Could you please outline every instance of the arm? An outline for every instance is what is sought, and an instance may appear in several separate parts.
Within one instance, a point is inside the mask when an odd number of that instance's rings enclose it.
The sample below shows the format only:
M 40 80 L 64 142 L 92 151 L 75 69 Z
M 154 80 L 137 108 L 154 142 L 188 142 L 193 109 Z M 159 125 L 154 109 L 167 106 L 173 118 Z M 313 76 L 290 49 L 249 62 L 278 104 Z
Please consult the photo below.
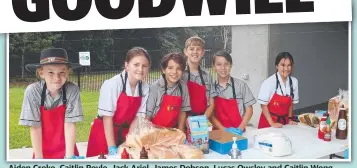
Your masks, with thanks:
M 216 115 L 212 115 L 209 119 L 209 120 L 213 125 L 214 127 L 220 130 L 224 130 L 225 128 L 215 116 Z
M 293 111 L 293 105 L 298 103 L 299 101 L 298 83 L 297 79 L 295 78 L 294 77 L 293 84 L 293 88 L 294 96 L 292 104 L 289 110 L 289 117 L 293 117 L 294 116 Z M 289 124 L 291 124 L 296 125 L 297 123 L 296 122 L 289 119 Z
M 110 80 L 106 80 L 103 84 L 100 91 L 100 95 L 98 105 L 98 113 L 103 119 L 103 123 L 105 136 L 108 148 L 110 148 L 116 146 L 114 138 L 113 125 L 113 119 L 112 119 L 116 110 L 117 100 L 119 95 L 122 88 L 121 84 Z
M 208 102 L 209 100 L 209 105 L 205 112 L 205 114 L 208 119 L 212 116 L 214 116 L 215 103 L 214 99 L 217 95 L 216 88 L 215 90 L 215 85 L 212 77 L 209 74 L 208 78 L 209 78 L 208 84 L 209 82 L 209 97 Z
M 186 112 L 181 111 L 179 115 L 178 124 L 178 128 L 183 132 L 185 132 L 185 125 L 187 116 Z
M 108 147 L 112 146 L 116 146 L 116 144 L 114 140 L 113 124 L 113 120 L 112 118 L 114 117 L 110 116 L 103 116 L 103 121 L 105 136 L 106 136 L 106 140 L 108 145 L 107 145 Z
M 242 86 L 241 84 L 239 88 L 238 81 L 237 81 L 235 85 L 236 90 L 241 90 L 243 97 L 243 108 L 244 112 L 241 124 L 239 126 L 240 129 L 243 130 L 245 129 L 249 122 L 253 114 L 253 105 L 257 102 L 253 94 L 248 86 L 244 81 Z
M 253 108 L 251 104 L 250 106 L 248 106 L 245 112 L 244 116 L 240 125 L 239 126 L 240 129 L 243 130 L 244 130 L 251 118 L 253 114 Z
M 144 82 L 142 84 L 143 97 L 141 103 L 141 105 L 136 115 L 136 116 L 132 122 L 131 122 L 129 130 L 129 133 L 133 131 L 137 126 L 138 122 L 139 119 L 146 118 L 147 105 L 150 94 L 150 89 L 149 85 Z
M 273 127 L 277 128 L 281 128 L 282 126 L 282 124 L 280 123 L 276 123 L 273 121 L 269 111 L 267 105 L 263 105 L 263 103 L 261 106 L 263 113 L 267 120 L 269 124 Z
M 40 96 L 41 98 L 40 92 L 38 92 L 36 88 L 39 87 L 43 87 L 38 84 L 31 84 L 25 89 L 24 96 L 21 113 L 20 116 L 19 125 L 28 126 L 30 131 L 30 136 L 33 150 L 35 157 L 36 158 L 41 159 L 43 158 L 42 147 L 42 134 L 41 119 L 40 108 L 39 110 L 40 104 Z
M 292 104 L 289 109 L 289 115 L 288 113 L 289 121 L 288 123 L 294 125 L 298 124 L 297 123 L 291 119 L 289 118 L 292 117 L 293 117 L 293 104 Z
M 153 117 L 155 111 L 159 111 L 158 110 L 159 107 L 156 107 L 156 104 L 159 99 L 158 100 L 158 95 L 159 91 L 158 87 L 155 86 L 155 84 L 152 84 L 150 87 L 150 89 L 146 105 L 145 115 L 145 119 L 151 121 Z
M 30 129 L 31 140 L 34 154 L 35 154 L 35 158 L 43 158 L 42 147 L 42 130 L 41 126 L 31 126 Z
M 76 142 L 76 122 L 80 122 L 84 120 L 82 105 L 80 97 L 80 92 L 79 87 L 71 83 L 69 83 L 66 88 L 67 98 L 68 101 L 66 106 L 65 121 L 64 126 L 65 146 L 66 151 L 65 153 L 65 157 L 68 158 L 72 158 L 73 155 L 74 157 L 74 149 Z
M 67 158 L 71 158 L 74 154 L 74 148 L 76 141 L 76 127 L 75 123 L 65 123 L 64 127 L 65 139 L 66 148 L 65 157 Z
M 209 100 L 209 105 L 205 112 L 206 117 L 209 118 L 211 117 L 215 107 L 214 100 L 215 99 L 211 97 Z

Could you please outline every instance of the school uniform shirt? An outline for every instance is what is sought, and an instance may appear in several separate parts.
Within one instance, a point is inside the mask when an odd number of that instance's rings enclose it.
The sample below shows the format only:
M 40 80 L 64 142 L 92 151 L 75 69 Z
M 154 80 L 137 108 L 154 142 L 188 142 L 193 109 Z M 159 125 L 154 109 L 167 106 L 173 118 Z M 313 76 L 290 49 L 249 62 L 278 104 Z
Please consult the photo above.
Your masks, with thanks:
M 22 110 L 20 116 L 19 124 L 27 126 L 41 126 L 41 113 L 40 111 L 42 90 L 45 83 L 44 81 L 40 81 L 29 85 L 26 89 L 24 94 L 24 98 L 22 106 Z M 66 123 L 78 122 L 84 120 L 82 106 L 80 98 L 80 91 L 78 86 L 70 82 L 66 82 L 65 88 L 66 92 L 67 101 L 66 105 L 65 120 Z M 44 107 L 48 110 L 59 106 L 63 104 L 62 97 L 63 93 L 62 88 L 55 97 L 51 96 L 49 91 L 46 88 L 46 95 L 44 103 Z
M 147 103 L 146 114 L 147 117 L 153 117 L 156 115 L 160 108 L 160 106 L 163 100 L 163 97 L 165 93 L 165 80 L 162 76 L 161 78 L 153 83 L 150 87 L 150 91 L 149 98 Z M 181 111 L 184 112 L 191 111 L 190 101 L 189 96 L 188 89 L 186 84 L 187 83 L 182 80 L 178 81 L 180 82 L 182 89 L 182 94 L 178 85 L 179 84 L 177 84 L 173 86 L 167 86 L 167 94 L 173 96 L 182 96 L 182 100 Z
M 103 85 L 101 86 L 98 107 L 98 112 L 99 116 L 114 116 L 114 114 L 116 110 L 117 105 L 117 101 L 119 97 L 122 92 L 123 86 L 123 84 L 121 76 L 122 75 L 124 81 L 125 79 L 125 71 L 124 71 L 119 74 L 115 76 L 110 79 L 104 81 Z M 146 107 L 146 103 L 148 98 L 149 92 L 149 86 L 146 82 L 142 81 L 142 98 L 140 107 L 137 113 L 137 116 L 143 116 L 145 115 Z M 127 78 L 126 83 L 126 89 L 125 91 L 127 95 L 128 96 L 140 97 L 139 90 L 139 81 L 136 86 L 134 96 Z
M 219 85 L 218 81 L 215 81 L 215 87 L 218 95 L 217 96 L 227 99 L 232 99 L 233 97 L 233 86 L 235 90 L 237 104 L 238 104 L 239 111 L 241 116 L 243 116 L 246 110 L 246 108 L 250 106 L 255 104 L 257 102 L 250 89 L 247 84 L 243 81 L 239 79 L 235 78 L 233 78 L 234 82 L 234 86 L 233 85 L 232 87 L 232 83 L 230 78 L 226 86 L 227 87 L 221 87 L 223 86 Z
M 217 92 L 215 90 L 214 85 L 214 81 L 211 75 L 205 70 L 201 67 L 203 79 L 206 87 L 206 94 L 207 102 L 207 106 L 209 106 L 209 99 L 214 97 L 217 96 Z M 190 75 L 190 81 L 193 82 L 198 83 L 196 84 L 202 85 L 202 82 L 200 77 L 199 72 L 192 72 L 191 70 Z M 189 73 L 186 65 L 186 69 L 184 71 L 183 77 L 182 79 L 186 82 L 188 81 L 188 77 Z
M 269 103 L 275 92 L 275 90 L 277 94 L 282 96 L 287 95 L 290 95 L 290 82 L 289 78 L 286 79 L 286 83 L 284 86 L 284 84 L 281 77 L 279 73 L 278 72 L 274 74 L 273 74 L 262 83 L 258 97 L 258 103 L 265 105 L 266 105 Z M 298 81 L 295 77 L 291 76 L 293 90 L 294 96 L 292 104 L 296 104 L 299 102 L 298 87 Z M 280 82 L 281 90 L 279 86 L 277 88 L 277 83 L 275 74 L 277 74 L 279 82 Z

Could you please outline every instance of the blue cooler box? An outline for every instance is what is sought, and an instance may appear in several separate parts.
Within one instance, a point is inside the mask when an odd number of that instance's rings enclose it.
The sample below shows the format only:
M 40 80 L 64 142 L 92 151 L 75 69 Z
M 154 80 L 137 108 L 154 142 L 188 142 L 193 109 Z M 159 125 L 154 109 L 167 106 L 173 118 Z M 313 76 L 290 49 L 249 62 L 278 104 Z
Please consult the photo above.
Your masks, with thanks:
M 214 130 L 209 132 L 209 148 L 214 151 L 216 152 L 224 155 L 230 153 L 228 152 L 232 149 L 233 139 L 234 136 L 238 138 L 237 139 L 236 143 L 238 147 L 239 150 L 246 150 L 248 147 L 248 139 L 242 136 L 235 135 L 231 133 L 221 130 Z

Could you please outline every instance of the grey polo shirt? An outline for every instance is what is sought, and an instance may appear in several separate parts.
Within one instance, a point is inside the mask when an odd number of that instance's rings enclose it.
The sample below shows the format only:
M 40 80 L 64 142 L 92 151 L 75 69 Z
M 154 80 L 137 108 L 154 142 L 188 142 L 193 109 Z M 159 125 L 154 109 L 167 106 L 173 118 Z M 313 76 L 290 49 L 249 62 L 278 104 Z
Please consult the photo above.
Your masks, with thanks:
M 114 116 L 115 113 L 117 109 L 117 101 L 121 94 L 123 89 L 123 85 L 122 76 L 124 81 L 125 79 L 125 75 L 126 71 L 123 71 L 119 74 L 118 74 L 111 78 L 104 81 L 101 87 L 98 105 L 98 115 L 103 116 Z M 137 112 L 136 111 L 136 116 L 143 116 L 145 115 L 146 107 L 147 100 L 149 96 L 149 86 L 146 82 L 142 81 L 142 97 L 141 104 Z M 139 97 L 140 96 L 139 89 L 139 82 L 137 83 L 135 87 L 135 91 L 131 89 L 130 84 L 128 78 L 126 81 L 125 93 L 126 91 L 127 96 Z
M 160 79 L 156 81 L 150 86 L 149 97 L 147 102 L 146 115 L 148 117 L 154 117 L 160 108 L 160 106 L 162 102 L 163 96 L 165 92 L 165 83 L 163 77 L 160 78 Z M 189 97 L 188 90 L 186 83 L 182 80 L 180 80 L 180 82 L 182 89 L 182 94 L 179 88 L 178 84 L 175 85 L 167 88 L 167 93 L 168 95 L 177 96 L 182 96 L 182 102 L 181 111 L 186 112 L 191 110 Z
M 217 93 L 215 89 L 214 88 L 213 78 L 211 76 L 206 70 L 202 69 L 202 74 L 204 82 L 206 86 L 206 92 L 207 102 L 207 106 L 209 106 L 209 99 L 214 97 L 217 96 Z M 200 76 L 198 72 L 190 72 L 190 81 L 202 85 L 202 82 Z M 183 75 L 183 79 L 186 83 L 188 80 L 188 75 L 189 75 L 187 67 L 187 65 Z
M 233 78 L 234 82 L 234 86 L 236 95 L 236 99 L 241 116 L 244 115 L 245 111 L 247 107 L 256 103 L 257 102 L 251 91 L 248 86 L 245 82 L 239 79 L 235 78 Z M 217 81 L 215 81 L 216 91 L 217 89 L 218 96 L 227 99 L 231 99 L 233 98 L 233 94 L 232 83 L 230 79 L 226 87 L 223 87 L 219 85 Z
M 41 115 L 40 111 L 41 99 L 42 90 L 43 90 L 44 81 L 39 81 L 28 86 L 25 91 L 19 123 L 20 125 L 31 126 L 37 126 L 41 125 Z M 67 81 L 66 86 L 66 94 L 67 100 L 65 116 L 65 122 L 69 123 L 70 122 L 76 122 L 84 120 L 79 87 L 73 83 Z M 46 97 L 44 103 L 45 109 L 50 109 L 54 108 L 63 104 L 62 97 L 63 93 L 61 89 L 55 98 L 51 96 L 48 90 L 46 90 Z

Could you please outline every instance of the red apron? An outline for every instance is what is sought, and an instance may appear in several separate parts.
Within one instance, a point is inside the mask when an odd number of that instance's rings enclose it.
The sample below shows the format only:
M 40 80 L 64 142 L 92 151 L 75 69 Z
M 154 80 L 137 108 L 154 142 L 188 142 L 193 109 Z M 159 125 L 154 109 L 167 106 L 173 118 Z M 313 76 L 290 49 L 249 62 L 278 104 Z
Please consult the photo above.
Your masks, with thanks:
M 278 122 L 284 125 L 288 124 L 289 118 L 288 116 L 289 110 L 292 104 L 292 100 L 291 96 L 286 95 L 286 96 L 282 96 L 277 94 L 276 91 L 277 93 L 278 84 L 280 87 L 280 89 L 283 94 L 284 95 L 284 94 L 281 88 L 280 83 L 276 74 L 277 85 L 276 90 L 272 98 L 268 104 L 268 109 L 274 122 Z M 270 125 L 268 121 L 262 111 L 260 118 L 259 124 L 258 125 L 258 129 L 263 128 L 270 127 Z M 292 88 L 292 82 L 290 76 L 290 88 Z M 290 94 L 291 95 L 292 95 L 292 90 L 291 90 Z
M 165 78 L 164 77 L 165 83 L 165 92 L 161 103 L 160 108 L 156 115 L 152 118 L 152 123 L 159 126 L 172 128 L 177 126 L 178 122 L 179 114 L 181 110 L 182 101 L 182 97 L 180 96 L 175 96 L 167 95 L 167 82 Z M 182 96 L 182 88 L 180 82 L 178 85 L 179 89 L 180 87 L 181 94 Z
M 187 85 L 189 93 L 191 109 L 191 113 L 188 113 L 189 117 L 191 115 L 202 115 L 205 113 L 207 106 L 206 88 L 202 73 L 201 69 L 198 66 L 199 73 L 201 80 L 202 85 L 200 85 L 194 82 L 190 81 L 190 70 L 187 64 L 188 74 L 188 76 Z
M 63 105 L 57 107 L 49 110 L 45 110 L 44 104 L 46 93 L 46 88 L 47 90 L 46 84 L 44 84 L 42 93 L 41 98 L 41 104 L 40 108 L 41 116 L 42 140 L 42 147 L 43 159 L 62 159 L 65 157 L 66 149 L 65 142 L 64 125 L 65 121 L 66 103 L 67 102 L 66 95 L 65 84 L 62 88 L 63 95 L 62 96 Z M 74 155 L 79 156 L 79 152 L 75 144 L 74 149 Z M 33 158 L 35 158 L 35 154 L 33 152 Z
M 233 99 L 227 99 L 220 97 L 219 96 L 215 97 L 215 115 L 222 125 L 226 128 L 234 127 L 235 128 L 239 127 L 240 123 L 241 125 L 242 120 L 239 109 L 236 99 L 236 94 L 235 92 L 234 81 L 232 77 L 229 79 L 231 79 L 233 95 Z
M 142 95 L 141 82 L 139 82 L 139 92 L 140 96 L 138 97 L 127 96 L 126 89 L 127 74 L 126 72 L 124 81 L 121 75 L 122 81 L 123 89 L 117 101 L 117 106 L 113 118 L 114 127 L 113 128 L 114 134 L 114 138 L 117 146 L 118 146 L 125 141 L 127 133 L 128 133 L 131 122 L 135 119 L 137 112 L 141 105 Z M 108 147 L 105 135 L 103 122 L 103 118 L 99 115 L 94 121 L 91 130 L 88 142 L 87 151 L 86 157 L 98 156 L 103 152 L 104 154 L 108 154 Z

